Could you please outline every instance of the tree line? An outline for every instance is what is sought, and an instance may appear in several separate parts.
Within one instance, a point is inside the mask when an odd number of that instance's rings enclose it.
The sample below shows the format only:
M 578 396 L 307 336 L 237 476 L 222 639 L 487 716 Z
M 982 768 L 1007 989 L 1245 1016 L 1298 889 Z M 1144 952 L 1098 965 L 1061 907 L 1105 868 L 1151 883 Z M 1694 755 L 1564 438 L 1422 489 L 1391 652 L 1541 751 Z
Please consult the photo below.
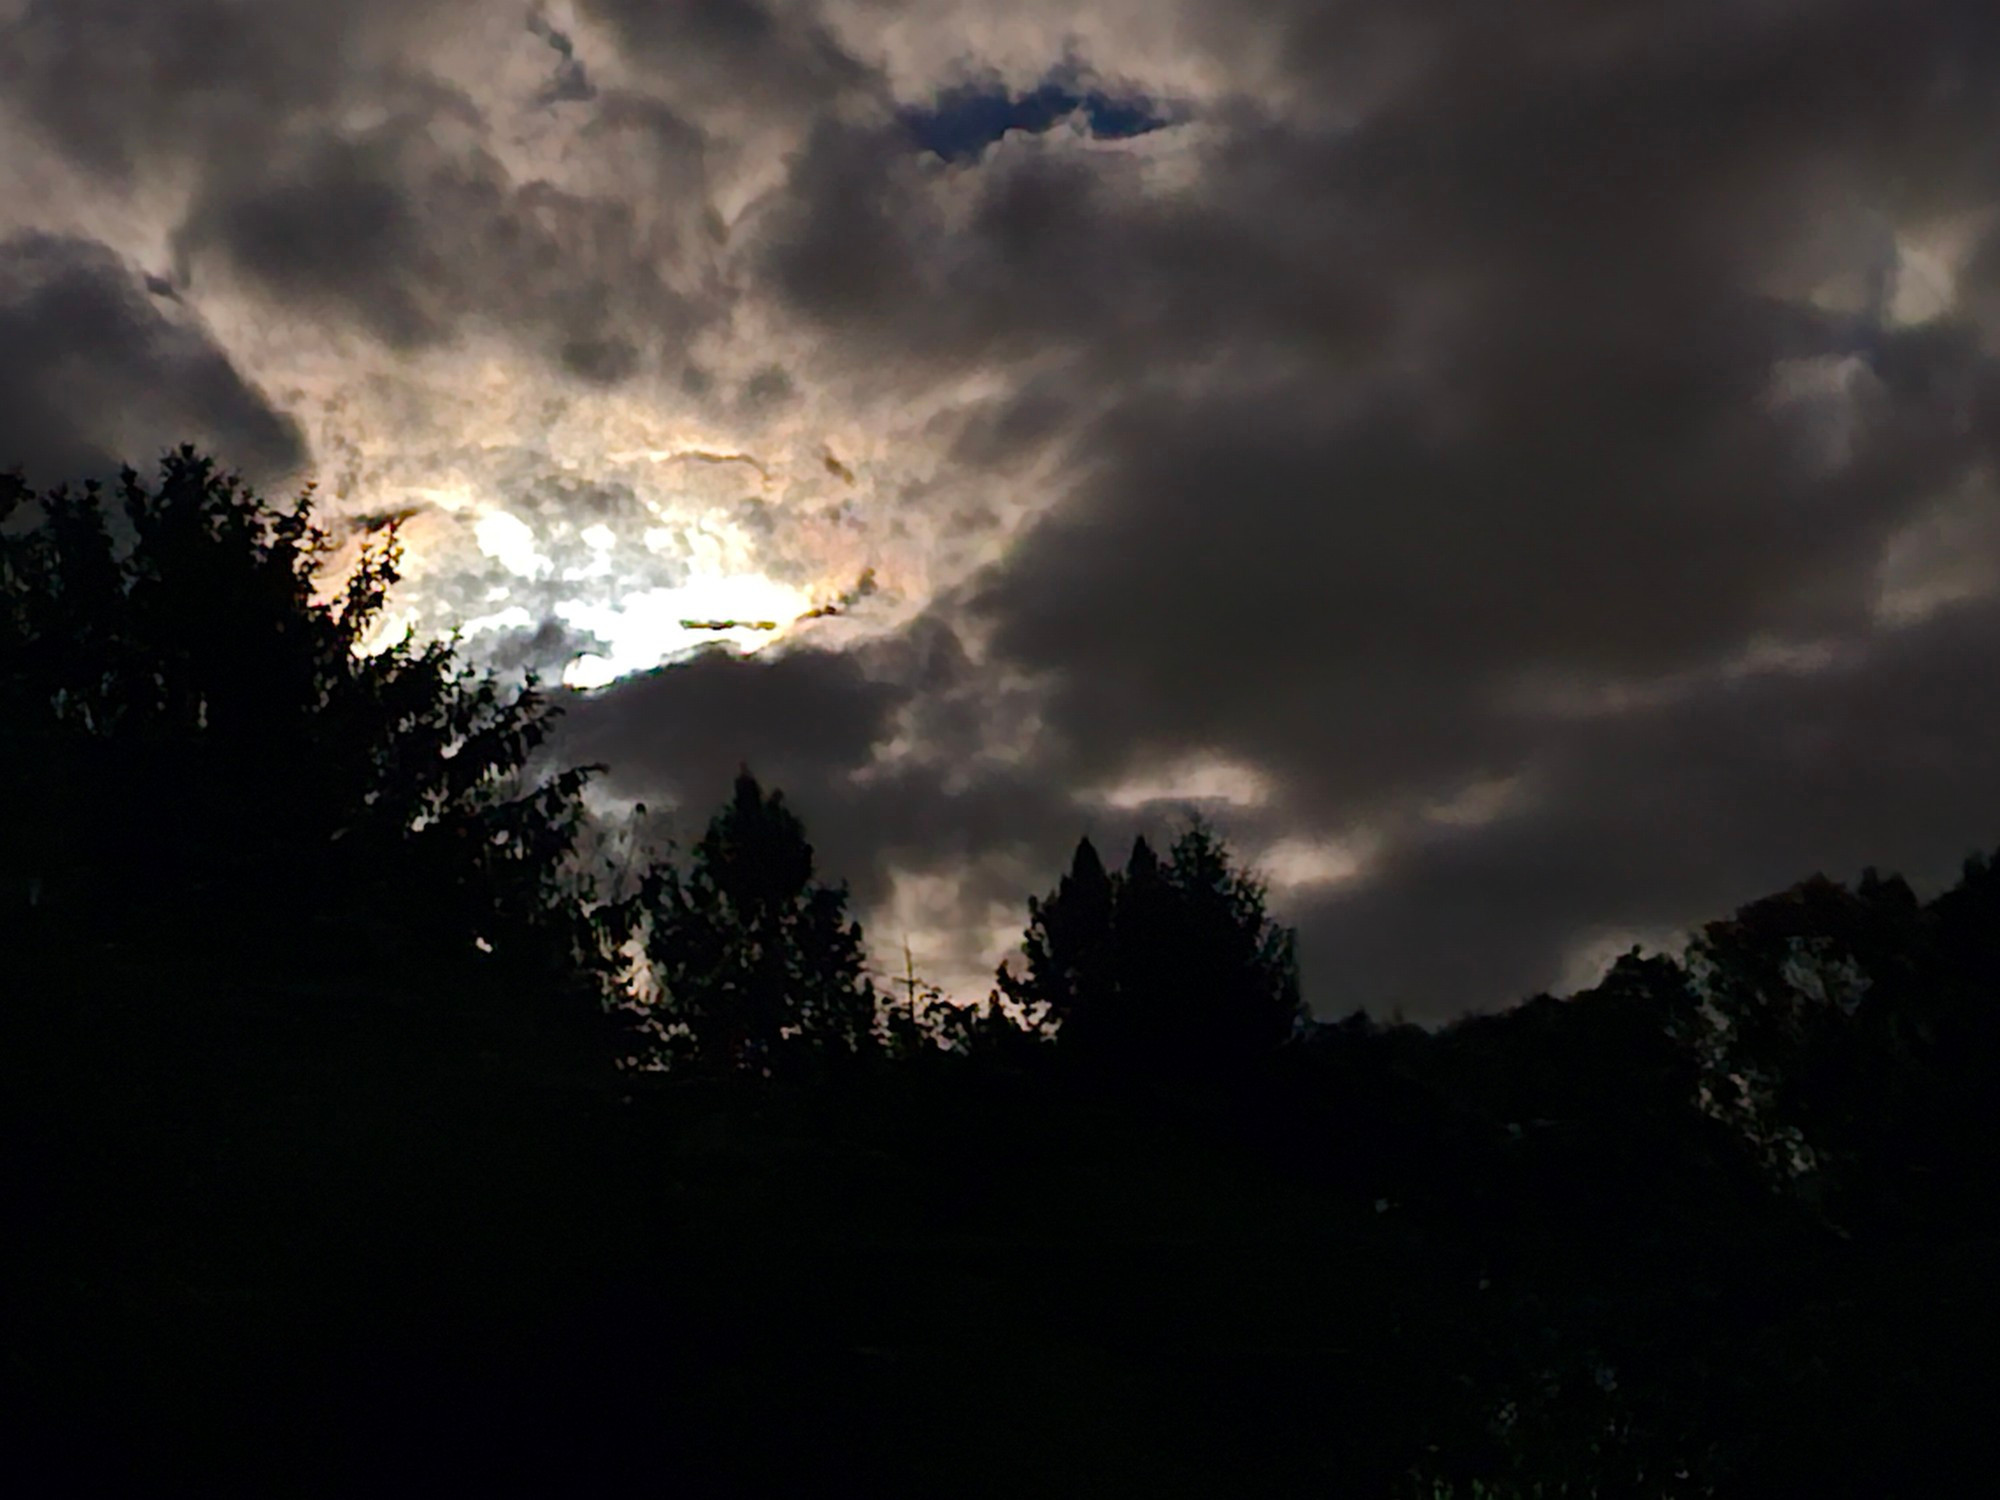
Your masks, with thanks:
M 1001 970 L 995 997 L 963 1014 L 935 1003 L 913 1016 L 911 998 L 872 980 L 845 887 L 821 879 L 801 820 L 746 770 L 685 861 L 613 873 L 583 857 L 584 787 L 602 767 L 547 768 L 542 757 L 558 711 L 532 684 L 513 693 L 458 663 L 451 642 L 404 638 L 365 654 L 400 572 L 393 528 L 372 539 L 336 599 L 316 593 L 334 542 L 315 521 L 310 491 L 289 508 L 272 507 L 191 448 L 167 456 L 154 484 L 126 470 L 114 500 L 95 487 L 33 495 L 17 479 L 0 492 L 6 582 L 3 776 L 15 810 L 5 858 L 8 918 L 24 951 L 145 952 L 147 964 L 232 965 L 289 983 L 475 989 L 487 994 L 476 1027 L 594 1030 L 623 1060 L 784 1073 L 928 1045 L 961 1052 L 1009 1027 L 1111 1066 L 1209 1067 L 1283 1044 L 1302 1018 L 1289 936 L 1267 917 L 1262 892 L 1207 828 L 1191 827 L 1162 859 L 1142 838 L 1123 871 L 1109 875 L 1087 840 L 1057 893 L 1031 905 L 1024 974 Z M 633 1003 L 625 960 L 641 955 L 649 1004 Z
M 457 1113 L 437 1182 L 457 1182 L 492 1139 L 519 1141 L 491 1192 L 572 1192 L 563 1168 L 526 1165 L 568 1130 L 643 1156 L 701 1135 L 716 1099 L 834 1100 L 817 1133 L 861 1141 L 879 1109 L 903 1111 L 892 1148 L 931 1163 L 905 1199 L 992 1185 L 1055 1119 L 1076 1161 L 1141 1121 L 1180 1213 L 1210 1151 L 1274 1176 L 1257 1213 L 1303 1190 L 1319 1215 L 1363 1213 L 1340 1247 L 1398 1234 L 1395 1264 L 1375 1263 L 1385 1308 L 1372 1368 L 1408 1400 L 1326 1440 L 1366 1482 L 1442 1494 L 1905 1493 L 1921 1450 L 1941 1464 L 1971 1439 L 1947 1420 L 1970 1399 L 1948 1331 L 1991 1325 L 1980 1251 L 1998 1236 L 1991 1186 L 2000 1167 L 2000 862 L 1975 855 L 1951 890 L 1925 901 L 1896 876 L 1809 880 L 1701 928 L 1679 955 L 1629 953 L 1593 988 L 1428 1030 L 1366 1018 L 1317 1023 L 1303 1009 L 1292 937 L 1214 831 L 1193 823 L 1163 851 L 1141 838 L 1115 867 L 1085 838 L 1053 891 L 1029 901 L 1020 957 L 973 1006 L 871 976 L 845 888 L 822 877 L 800 818 L 747 770 L 691 848 L 634 871 L 593 854 L 584 791 L 599 768 L 550 764 L 557 707 L 532 685 L 512 690 L 411 634 L 369 652 L 400 572 L 394 530 L 375 538 L 333 598 L 320 593 L 333 546 L 307 494 L 278 507 L 186 447 L 148 478 L 40 492 L 0 475 L 0 929 L 10 1170 L 95 1224 L 49 1161 L 102 1162 L 134 1148 L 133 1100 L 178 1085 L 189 1101 L 242 1093 L 244 1118 L 200 1128 L 203 1153 L 369 1078 L 405 1132 L 422 1111 Z M 1363 1334 L 1352 1329 L 1273 1366 L 1309 1387 Z M 654 1134 L 622 1134 L 561 1096 L 659 1110 Z M 20 1284 L 57 1287 L 60 1256 L 28 1239 Z M 1223 1306 L 1223 1271 L 1210 1268 L 1179 1293 Z M 658 1190 L 632 1165 L 618 1212 Z M 846 1158 L 829 1170 L 863 1200 L 867 1172 Z M 605 1235 L 633 1245 L 669 1233 L 652 1220 Z M 1306 1463 L 1269 1492 L 1326 1480 Z M 730 1129 L 770 1131 L 762 1103 Z M 502 1090 L 513 1125 L 484 1113 Z

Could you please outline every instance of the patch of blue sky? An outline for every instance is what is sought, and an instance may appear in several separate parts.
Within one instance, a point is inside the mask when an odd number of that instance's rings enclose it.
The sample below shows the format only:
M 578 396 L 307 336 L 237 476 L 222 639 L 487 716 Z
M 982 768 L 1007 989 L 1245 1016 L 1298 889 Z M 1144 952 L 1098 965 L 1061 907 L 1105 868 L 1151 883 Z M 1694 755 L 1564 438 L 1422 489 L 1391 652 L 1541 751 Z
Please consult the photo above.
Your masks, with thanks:
M 1030 92 L 1016 94 L 995 83 L 969 84 L 947 91 L 926 107 L 906 109 L 900 118 L 918 147 L 951 162 L 973 159 L 1013 129 L 1041 134 L 1078 115 L 1093 138 L 1126 140 L 1175 124 L 1182 114 L 1163 102 L 1141 95 L 1121 96 L 1052 76 Z

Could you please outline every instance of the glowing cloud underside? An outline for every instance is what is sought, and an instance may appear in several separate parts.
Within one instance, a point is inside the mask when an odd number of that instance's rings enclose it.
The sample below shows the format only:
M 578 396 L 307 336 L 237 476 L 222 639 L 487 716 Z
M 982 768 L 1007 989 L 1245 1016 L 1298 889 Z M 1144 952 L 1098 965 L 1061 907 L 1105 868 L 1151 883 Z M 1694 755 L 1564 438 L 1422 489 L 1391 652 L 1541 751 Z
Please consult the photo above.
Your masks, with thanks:
M 304 297 L 260 277 L 259 256 L 219 241 L 177 248 L 178 189 L 141 196 L 96 188 L 52 157 L 28 165 L 61 181 L 71 223 L 44 225 L 106 238 L 136 266 L 172 271 L 159 282 L 246 379 L 299 425 L 324 521 L 352 532 L 327 581 L 333 589 L 383 517 L 400 516 L 405 578 L 370 646 L 461 631 L 468 657 L 508 660 L 589 688 L 712 644 L 756 652 L 798 637 L 845 643 L 894 629 L 1007 551 L 1025 516 L 1060 499 L 1056 457 L 1024 452 L 1026 467 L 1001 477 L 952 461 L 955 442 L 1014 390 L 1007 374 L 985 367 L 911 383 L 863 378 L 733 257 L 760 244 L 757 215 L 792 170 L 803 128 L 780 109 L 767 117 L 707 98 L 710 80 L 634 52 L 589 7 L 554 6 L 543 25 L 510 10 L 401 34 L 399 64 L 478 105 L 411 135 L 354 71 L 355 105 L 327 131 L 335 156 L 379 166 L 413 237 L 440 250 L 381 287 L 360 267 Z M 1194 139 L 1177 110 L 1046 78 L 1048 44 L 1036 38 L 1009 65 L 1006 123 L 1046 127 L 1047 143 L 1165 163 Z M 853 12 L 854 46 L 887 57 L 913 109 L 939 97 L 937 70 L 901 52 L 901 30 Z M 926 179 L 944 207 L 972 201 L 981 179 L 934 162 Z M 393 293 L 413 314 L 405 337 L 377 339 L 369 316 Z M 653 123 L 709 110 L 699 153 Z M 846 595 L 866 572 L 877 586 L 839 620 L 801 618 Z M 682 620 L 773 622 L 777 629 L 688 630 Z M 1038 148 L 1026 138 L 988 144 L 989 159 Z M 1169 68 L 1158 97 L 1179 97 L 1193 81 Z M 439 182 L 470 185 L 463 201 L 429 192 Z M 249 184 L 268 194 L 285 166 Z M 1089 127 L 1071 143 L 1057 119 Z

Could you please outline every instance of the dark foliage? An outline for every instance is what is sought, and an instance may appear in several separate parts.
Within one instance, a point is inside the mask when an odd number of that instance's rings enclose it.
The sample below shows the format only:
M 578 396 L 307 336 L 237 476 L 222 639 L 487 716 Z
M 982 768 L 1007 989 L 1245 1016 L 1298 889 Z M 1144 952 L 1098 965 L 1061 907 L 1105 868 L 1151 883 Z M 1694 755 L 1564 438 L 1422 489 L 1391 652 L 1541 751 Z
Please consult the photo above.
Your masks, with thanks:
M 1163 861 L 1143 837 L 1136 841 L 1122 873 L 1108 873 L 1088 838 L 1079 843 L 1070 871 L 1047 898 L 1030 900 L 1022 974 L 1000 970 L 999 991 L 1031 1025 L 1054 1029 L 1058 1051 L 1093 1073 L 1159 1078 L 1232 1076 L 1290 1041 L 1303 1015 L 1291 933 L 1268 918 L 1264 892 L 1252 877 L 1232 865 L 1225 847 L 1214 833 L 1197 822 L 1184 831 Z
M 406 1045 L 427 1029 L 450 1031 L 457 1047 L 542 1050 L 563 1040 L 610 1056 L 602 993 L 611 963 L 606 933 L 569 868 L 587 769 L 534 777 L 528 768 L 551 728 L 550 709 L 531 691 L 513 696 L 456 668 L 449 643 L 420 647 L 407 638 L 363 655 L 398 573 L 393 532 L 363 557 L 334 601 L 314 594 L 330 540 L 312 524 L 310 493 L 289 509 L 273 508 L 189 449 L 165 458 L 154 486 L 126 470 L 114 507 L 96 488 L 32 496 L 16 481 L 0 480 L 0 778 L 8 832 L 0 862 L 4 934 L 14 961 L 73 1012 L 98 1008 L 92 1028 L 188 1022 L 204 1009 L 252 1007 L 251 1025 L 303 1025 L 359 1010 L 403 1010 Z
M 853 1056 L 873 1042 L 877 996 L 864 970 L 861 927 L 848 918 L 846 891 L 815 879 L 813 848 L 780 793 L 766 794 L 746 769 L 737 777 L 731 801 L 717 813 L 696 848 L 686 875 L 665 866 L 650 876 L 643 901 L 649 922 L 648 949 L 661 991 L 659 1010 L 669 1044 L 683 1040 L 694 1059 L 711 1068 L 794 1073 L 805 1062 Z

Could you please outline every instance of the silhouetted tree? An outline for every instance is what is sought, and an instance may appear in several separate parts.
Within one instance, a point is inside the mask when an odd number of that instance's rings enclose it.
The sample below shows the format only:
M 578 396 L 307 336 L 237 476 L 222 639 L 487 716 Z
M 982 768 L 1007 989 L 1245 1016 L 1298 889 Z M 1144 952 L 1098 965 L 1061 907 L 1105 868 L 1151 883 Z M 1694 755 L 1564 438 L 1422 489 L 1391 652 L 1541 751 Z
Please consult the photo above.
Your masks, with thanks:
M 1024 972 L 1018 975 L 1003 964 L 998 974 L 994 1010 L 1010 1009 L 1014 1026 L 1030 1036 L 1068 1025 L 1080 1009 L 1100 1013 L 1111 1001 L 1115 986 L 1112 927 L 1114 884 L 1090 838 L 1080 839 L 1069 869 L 1049 896 L 1028 898 L 1029 921 L 1023 937 Z
M 900 1062 L 928 1062 L 944 1056 L 963 1058 L 971 1053 L 987 1021 L 991 1005 L 963 1004 L 951 1000 L 939 985 L 921 976 L 906 942 L 904 949 L 904 970 L 885 991 L 879 993 L 871 1041 L 885 1059 Z
M 767 795 L 747 769 L 737 776 L 731 800 L 712 818 L 685 874 L 667 866 L 652 873 L 644 897 L 650 926 L 647 941 L 668 1025 L 683 1035 L 705 1066 L 788 1071 L 808 1055 L 851 1056 L 872 1042 L 877 996 L 864 970 L 861 927 L 848 917 L 846 889 L 816 880 L 813 851 L 801 823 L 777 791 Z
M 1924 1017 L 1936 994 L 1927 922 L 1915 896 L 1901 879 L 1882 879 L 1870 871 L 1856 891 L 1820 876 L 1744 907 L 1727 920 L 1707 924 L 1687 950 L 1694 1007 L 1687 1032 L 1697 1063 L 1702 1107 L 1737 1129 L 1776 1179 L 1798 1185 L 1816 1198 L 1875 1154 L 1896 1112 L 1901 1045 L 1897 1038 Z
M 1974 857 L 1966 861 L 1960 881 L 1931 904 L 1930 912 L 1940 968 L 1934 1008 L 1909 1029 L 1929 1064 L 1910 1090 L 1929 1103 L 1932 1123 L 1925 1140 L 1911 1143 L 1910 1150 L 1927 1168 L 1943 1200 L 1989 1227 L 2000 1218 L 2000 1200 L 1989 1189 L 2000 1169 L 2000 1112 L 1991 1108 L 1993 1081 L 2000 1073 L 2000 858 Z
M 1233 863 L 1221 838 L 1197 821 L 1180 834 L 1162 871 L 1172 898 L 1157 915 L 1159 941 L 1149 943 L 1147 925 L 1120 942 L 1145 946 L 1172 961 L 1161 968 L 1155 991 L 1171 1008 L 1160 1032 L 1167 1060 L 1182 1067 L 1237 1066 L 1277 1049 L 1291 1039 L 1303 1017 L 1293 931 L 1268 917 L 1265 886 Z
M 1938 939 L 1945 962 L 1958 982 L 1987 996 L 2000 1013 L 2000 858 L 1976 854 L 1965 860 L 1959 881 L 1931 904 L 1938 923 Z
M 1069 873 L 1047 899 L 1031 902 L 1022 974 L 1001 968 L 999 991 L 1029 1018 L 1055 1025 L 1058 1050 L 1088 1069 L 1177 1075 L 1224 1074 L 1277 1049 L 1291 1038 L 1303 1014 L 1291 932 L 1268 918 L 1263 886 L 1233 864 L 1222 840 L 1198 822 L 1180 835 L 1165 861 L 1143 837 L 1136 840 L 1123 872 L 1108 875 L 1088 839 L 1080 844 Z
M 417 996 L 404 1010 L 441 1020 L 448 991 L 467 1008 L 454 1023 L 517 1034 L 522 1025 L 598 1030 L 614 941 L 570 864 L 587 767 L 539 777 L 529 769 L 555 717 L 533 690 L 511 695 L 458 666 L 450 641 L 419 646 L 410 635 L 365 655 L 399 571 L 394 531 L 367 550 L 334 600 L 316 592 L 333 544 L 313 522 L 310 490 L 288 508 L 273 507 L 189 447 L 165 457 L 154 485 L 124 470 L 115 509 L 97 486 L 34 495 L 19 480 L 0 479 L 0 774 L 8 834 L 0 858 L 0 906 L 14 951 L 155 1016 L 171 1018 L 179 1008 L 153 1003 L 170 990 L 185 1004 L 222 999 L 243 986 L 290 995 L 299 1016 L 335 995 L 346 1008 Z

